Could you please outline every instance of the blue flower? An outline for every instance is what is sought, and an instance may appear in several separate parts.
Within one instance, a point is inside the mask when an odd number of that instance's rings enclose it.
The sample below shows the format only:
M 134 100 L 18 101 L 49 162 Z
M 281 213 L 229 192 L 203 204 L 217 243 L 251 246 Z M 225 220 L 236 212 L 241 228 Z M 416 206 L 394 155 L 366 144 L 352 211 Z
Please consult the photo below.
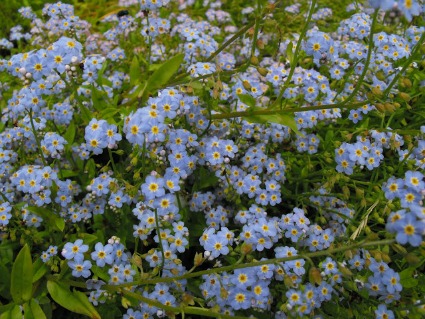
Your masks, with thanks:
M 12 215 L 10 212 L 12 208 L 9 202 L 4 202 L 0 204 L 0 226 L 4 226 L 8 225 L 9 221 L 12 216 Z
M 204 245 L 204 249 L 210 252 L 211 254 L 211 258 L 216 258 L 221 255 L 227 255 L 229 252 L 228 244 L 228 240 L 225 235 L 224 233 L 219 233 L 215 234 L 210 231 L 211 234 L 209 234 L 208 233 L 208 237 L 205 241 Z M 207 233 L 204 232 L 204 234 L 207 234 Z
M 113 251 L 113 246 L 109 244 L 103 246 L 103 244 L 99 242 L 95 244 L 95 249 L 96 250 L 91 253 L 91 258 L 95 261 L 96 261 L 97 266 L 101 267 L 105 267 L 105 263 L 108 264 L 112 264 L 114 260 Z
M 81 255 L 77 255 L 74 260 L 68 262 L 69 267 L 72 269 L 72 275 L 75 277 L 81 277 L 88 278 L 91 274 L 90 270 L 92 266 L 91 262 L 87 260 L 83 260 L 83 256 Z
M 383 273 L 383 277 L 382 279 L 383 283 L 385 286 L 387 291 L 391 294 L 402 291 L 402 286 L 400 282 L 400 276 L 398 273 L 391 269 L 389 269 L 389 270 Z
M 228 299 L 232 308 L 232 309 L 236 310 L 243 309 L 247 309 L 251 307 L 252 292 L 249 291 L 245 289 L 238 287 L 234 287 L 229 290 L 229 295 Z
M 142 193 L 145 197 L 146 200 L 150 200 L 161 197 L 165 194 L 164 183 L 164 179 L 160 177 L 150 175 L 145 179 L 145 183 L 142 184 L 141 189 Z
M 375 312 L 376 317 L 374 318 L 377 319 L 394 319 L 394 313 L 390 310 L 388 310 L 386 305 L 384 304 L 380 304 Z M 368 0 L 370 1 L 372 0 Z
M 423 235 L 425 230 L 425 220 L 418 220 L 414 214 L 410 213 L 406 213 L 401 219 L 397 220 L 394 224 L 394 230 L 397 232 L 396 237 L 396 241 L 401 244 L 405 244 L 408 243 L 415 247 L 417 247 L 421 244 Z
M 78 239 L 73 243 L 69 242 L 65 244 L 64 248 L 63 248 L 61 253 L 64 258 L 69 259 L 73 259 L 78 258 L 82 260 L 84 256 L 83 254 L 88 251 L 88 245 L 83 244 L 83 240 L 82 239 Z
M 291 306 L 299 305 L 303 302 L 302 299 L 302 295 L 300 291 L 293 289 L 289 289 L 285 294 L 288 299 L 288 304 Z

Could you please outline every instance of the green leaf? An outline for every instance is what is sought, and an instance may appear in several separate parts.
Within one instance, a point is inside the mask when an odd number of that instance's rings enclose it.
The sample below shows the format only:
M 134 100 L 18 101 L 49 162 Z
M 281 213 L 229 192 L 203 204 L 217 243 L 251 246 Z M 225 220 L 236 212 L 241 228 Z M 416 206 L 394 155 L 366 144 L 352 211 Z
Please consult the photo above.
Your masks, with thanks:
M 238 97 L 240 101 L 250 107 L 254 108 L 256 103 L 256 102 L 255 98 L 248 94 L 238 94 Z
M 49 280 L 47 283 L 47 288 L 53 300 L 61 306 L 75 313 L 87 316 L 91 318 L 100 319 L 100 315 L 89 301 L 87 297 L 84 293 L 76 291 L 72 292 L 70 291 L 68 286 Z
M 106 108 L 101 111 L 100 112 L 100 117 L 103 119 L 107 120 L 111 118 L 117 113 L 120 111 L 116 108 L 114 108 L 108 107 L 110 108 Z
M 293 51 L 293 44 L 294 43 L 290 42 L 289 43 L 286 50 L 286 55 L 290 63 L 291 68 L 295 66 L 292 65 L 294 60 L 294 55 L 292 49 Z
M 91 269 L 92 273 L 101 279 L 107 282 L 110 278 L 110 276 L 106 270 L 102 267 L 102 268 L 95 265 L 93 265 Z
M 93 243 L 97 241 L 99 241 L 99 239 L 96 235 L 85 233 L 80 233 L 79 236 L 79 238 L 83 239 L 84 243 L 89 244 Z
M 41 259 L 42 258 L 38 258 L 33 265 L 33 271 L 34 275 L 33 276 L 32 283 L 34 283 L 44 276 L 44 275 L 47 271 L 49 269 L 46 265 Z
M 27 319 L 35 319 L 35 318 L 29 303 L 25 303 L 23 309 L 24 307 L 24 318 Z
M 66 131 L 63 135 L 63 137 L 68 143 L 70 146 L 74 141 L 74 140 L 76 132 L 76 127 L 74 121 L 71 121 L 69 125 L 66 130 Z
M 9 314 L 12 309 L 17 306 L 12 302 L 6 305 L 1 305 L 0 308 L 0 319 L 9 318 L 10 318 Z M 8 316 L 5 315 L 8 313 Z M 18 307 L 19 309 L 19 306 Z
M 104 109 L 105 103 L 102 96 L 103 94 L 103 93 L 99 91 L 92 85 L 91 90 L 91 95 L 93 107 L 98 111 L 100 112 L 101 111 Z
M 79 176 L 80 174 L 79 172 L 70 170 L 61 170 L 60 175 L 61 173 L 61 178 L 65 178 Z
M 201 167 L 199 175 L 200 177 L 199 189 L 203 189 L 208 188 L 214 186 L 218 183 L 219 179 L 214 174 L 207 170 Z
M 93 117 L 90 111 L 83 105 L 85 104 L 79 103 L 78 106 L 77 106 L 80 111 L 80 113 L 84 122 L 88 123 Z
M 55 214 L 55 213 L 48 209 L 43 207 L 28 206 L 27 209 L 32 212 L 41 217 L 46 221 L 47 221 L 47 225 L 54 229 L 58 230 L 62 232 L 63 228 L 61 230 L 61 228 L 57 226 L 62 224 L 63 223 L 59 220 L 63 220 L 64 219 L 60 217 Z
M 138 81 L 139 83 L 141 82 L 137 80 L 140 80 L 140 67 L 139 62 L 137 56 L 134 56 L 130 66 L 129 74 L 130 78 L 130 86 L 133 87 Z
M 85 169 L 86 173 L 87 180 L 92 180 L 94 177 L 96 173 L 96 166 L 94 161 L 93 158 L 91 158 L 87 161 Z
M 10 290 L 13 301 L 18 304 L 22 304 L 32 298 L 32 289 L 33 267 L 30 250 L 27 244 L 25 244 L 18 254 L 12 268 L 11 277 L 11 286 Z
M 108 60 L 105 60 L 103 64 L 102 63 L 102 68 L 99 70 L 98 75 L 98 79 L 97 81 L 99 85 L 104 85 L 106 81 L 109 82 L 111 82 L 108 79 L 103 77 L 105 71 L 108 66 Z M 111 84 L 110 86 L 112 86 Z
M 164 86 L 178 70 L 183 61 L 184 55 L 182 54 L 178 54 L 169 60 L 164 63 L 152 74 L 147 83 L 146 89 L 144 90 L 145 94 Z
M 400 283 L 403 287 L 404 288 L 412 288 L 417 286 L 418 284 L 418 280 L 412 277 L 414 273 L 416 268 L 414 267 L 410 267 L 400 272 Z
M 46 316 L 42 309 L 38 303 L 35 299 L 31 299 L 29 304 L 35 319 L 46 319 Z
M 2 296 L 4 298 L 9 300 L 11 296 L 10 295 L 10 268 L 0 264 L 0 275 L 1 273 L 0 280 L 0 296 Z M 1 310 L 0 308 L 0 312 L 1 314 Z M 1 256 L 0 258 L 1 260 Z
M 22 319 L 22 312 L 19 306 L 17 305 L 13 305 L 13 307 L 9 308 L 8 306 L 8 310 L 4 312 L 2 311 L 0 317 L 0 319 Z M 2 309 L 0 307 L 0 309 L 1 311 Z
M 274 113 L 276 114 L 258 115 L 253 115 L 242 117 L 246 120 L 252 123 L 258 123 L 262 124 L 269 123 L 275 123 L 283 125 L 288 127 L 294 131 L 297 135 L 303 136 L 299 130 L 298 130 L 295 119 L 294 120 L 294 115 L 284 114 Z M 258 108 L 255 110 L 264 110 L 266 109 L 262 109 Z
M 55 224 L 58 229 L 59 229 L 62 233 L 65 227 L 65 220 L 62 218 L 58 218 L 55 220 Z

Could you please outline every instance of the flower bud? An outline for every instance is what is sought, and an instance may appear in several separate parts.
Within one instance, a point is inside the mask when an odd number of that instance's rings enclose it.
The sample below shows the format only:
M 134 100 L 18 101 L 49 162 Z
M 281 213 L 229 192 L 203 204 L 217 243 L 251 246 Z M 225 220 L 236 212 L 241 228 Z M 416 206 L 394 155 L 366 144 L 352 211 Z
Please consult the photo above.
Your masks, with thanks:
M 378 111 L 382 113 L 386 111 L 385 110 L 384 104 L 380 103 L 376 103 L 375 106 Z
M 375 87 L 372 89 L 372 93 L 376 96 L 380 96 L 379 97 L 383 95 L 382 89 L 381 91 L 379 88 Z
M 400 254 L 405 255 L 407 254 L 407 250 L 402 246 L 399 244 L 395 243 L 391 245 L 392 249 L 396 252 Z
M 404 258 L 410 265 L 415 266 L 413 265 L 418 265 L 420 262 L 420 260 L 416 255 L 412 253 L 409 253 L 405 255 Z
M 241 247 L 241 251 L 243 255 L 246 255 L 250 253 L 251 251 L 252 253 L 252 244 L 243 243 Z
M 404 77 L 402 81 L 405 87 L 410 88 L 412 87 L 412 83 L 410 79 L 406 78 L 405 79 Z
M 403 99 L 403 100 L 407 102 L 410 101 L 411 98 L 409 94 L 404 92 L 399 92 L 399 97 Z
M 254 56 L 252 56 L 250 60 L 251 64 L 255 65 L 256 67 L 259 63 L 259 61 L 258 57 Z M 258 44 L 258 41 L 257 42 Z
M 204 259 L 202 255 L 202 253 L 196 253 L 194 259 L 194 266 L 197 267 L 201 265 L 203 263 Z
M 320 285 L 322 281 L 322 277 L 319 269 L 315 267 L 311 267 L 309 271 L 309 280 L 312 284 L 316 284 Z
M 250 90 L 252 86 L 251 87 L 250 83 L 246 80 L 243 81 L 243 86 L 246 90 Z
M 268 70 L 265 68 L 259 67 L 258 69 L 257 67 L 257 71 L 258 71 L 260 75 L 265 76 L 268 74 Z

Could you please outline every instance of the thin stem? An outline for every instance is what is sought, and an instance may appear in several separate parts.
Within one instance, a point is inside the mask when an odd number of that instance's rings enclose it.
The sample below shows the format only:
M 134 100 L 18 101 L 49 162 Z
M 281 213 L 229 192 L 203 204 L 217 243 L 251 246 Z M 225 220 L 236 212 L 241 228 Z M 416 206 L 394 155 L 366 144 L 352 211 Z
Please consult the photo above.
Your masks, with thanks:
M 216 119 L 226 119 L 239 117 L 261 115 L 269 115 L 290 113 L 310 111 L 311 110 L 334 109 L 339 108 L 344 103 L 339 103 L 335 104 L 325 105 L 305 107 L 291 108 L 279 110 L 272 109 L 274 110 L 267 109 L 255 111 L 246 111 L 232 112 L 224 114 L 212 114 L 211 119 L 215 120 Z M 368 103 L 368 101 L 361 101 L 363 102 L 358 102 L 351 104 L 344 108 L 349 109 L 356 108 Z
M 161 263 L 161 270 L 165 269 L 164 268 L 165 260 L 164 248 L 162 242 L 161 234 L 161 230 L 159 226 L 159 220 L 158 216 L 157 209 L 154 210 L 155 218 L 156 230 L 158 238 L 159 244 L 160 249 L 162 258 Z
M 223 44 L 205 60 L 205 62 L 209 62 L 211 61 L 220 53 L 227 47 L 243 34 L 251 28 L 255 23 L 255 21 L 248 24 L 242 28 L 236 33 L 228 40 Z
M 39 139 L 37 135 L 37 134 L 33 120 L 32 111 L 29 111 L 28 114 L 29 114 L 30 122 L 34 137 L 41 157 L 41 160 L 44 166 L 47 166 L 47 164 L 45 160 L 44 155 L 42 151 L 41 144 Z
M 288 76 L 283 86 L 275 103 L 277 104 L 282 98 L 284 93 L 289 86 L 291 80 L 296 68 L 299 59 L 302 42 L 309 28 L 309 24 L 312 18 L 313 12 L 317 2 L 317 0 L 313 0 L 311 4 L 311 7 L 308 15 L 307 20 L 299 37 L 297 43 L 293 57 L 293 59 L 290 63 L 290 71 Z
M 411 63 L 415 55 L 420 49 L 422 45 L 425 40 L 425 33 L 422 33 L 422 35 L 412 51 L 410 56 L 404 64 L 402 68 L 394 77 L 388 86 L 383 92 L 383 96 L 387 96 L 387 95 L 398 80 L 401 75 L 405 73 L 404 72 Z
M 302 256 L 298 255 L 289 257 L 269 259 L 265 260 L 236 265 L 225 266 L 196 272 L 179 276 L 142 280 L 138 282 L 125 283 L 113 286 L 111 287 L 129 287 L 137 285 L 142 285 L 171 282 L 186 279 L 212 274 L 231 271 L 237 269 L 261 266 L 262 265 L 279 263 L 303 258 L 313 258 L 323 256 L 328 256 L 337 253 L 358 248 L 373 246 L 386 245 L 394 243 L 395 239 L 383 239 L 385 240 L 367 242 L 363 241 L 350 245 L 338 248 L 302 254 Z
M 372 19 L 372 23 L 371 25 L 368 44 L 368 50 L 366 59 L 364 67 L 359 79 L 356 84 L 356 85 L 350 95 L 342 102 L 342 106 L 348 103 L 357 95 L 358 91 L 359 91 L 367 72 L 369 71 L 369 67 L 373 49 L 374 45 L 373 39 L 373 35 L 374 35 L 373 31 L 375 27 L 379 10 L 377 8 L 374 12 Z

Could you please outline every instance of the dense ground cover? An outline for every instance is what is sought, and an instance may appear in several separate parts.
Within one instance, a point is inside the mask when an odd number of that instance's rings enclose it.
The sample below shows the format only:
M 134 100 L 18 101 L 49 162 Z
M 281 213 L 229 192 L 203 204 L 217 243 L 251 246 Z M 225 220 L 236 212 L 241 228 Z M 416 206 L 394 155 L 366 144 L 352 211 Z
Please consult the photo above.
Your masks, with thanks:
M 425 311 L 425 210 L 423 201 L 425 194 L 425 36 L 424 1 L 382 1 L 325 3 L 321 1 L 178 1 L 154 0 L 99 2 L 56 3 L 18 8 L 23 23 L 16 23 L 0 42 L 0 108 L 0 318 L 75 318 L 83 315 L 95 318 L 306 318 L 423 318 Z

